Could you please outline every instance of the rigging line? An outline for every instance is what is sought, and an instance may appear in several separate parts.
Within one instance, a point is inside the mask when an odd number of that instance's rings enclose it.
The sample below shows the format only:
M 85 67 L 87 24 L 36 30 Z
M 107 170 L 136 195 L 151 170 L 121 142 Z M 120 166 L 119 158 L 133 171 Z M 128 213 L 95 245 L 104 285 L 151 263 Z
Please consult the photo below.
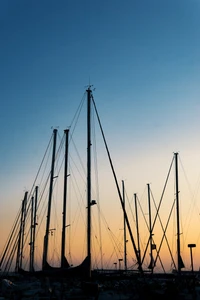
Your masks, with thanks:
M 45 191 L 46 191 L 49 180 L 50 174 L 49 172 L 48 178 L 46 180 L 45 185 L 42 191 L 40 192 L 37 210 L 38 212 L 38 209 L 43 199 Z M 43 201 L 43 205 L 40 213 L 38 215 L 37 213 L 38 218 L 38 220 L 41 216 L 43 210 L 42 221 L 44 218 L 44 214 L 46 214 L 46 213 L 45 209 L 46 211 L 47 200 L 48 194 L 46 194 L 45 201 Z M 39 232 L 40 226 L 39 224 L 38 230 Z
M 30 210 L 31 202 L 31 198 L 35 184 L 38 177 L 41 169 L 44 162 L 44 160 L 45 158 L 50 145 L 51 144 L 52 136 L 51 137 L 47 147 L 41 163 L 40 165 L 34 181 L 32 186 L 31 191 L 28 198 L 27 203 L 27 209 L 26 211 L 28 212 L 27 217 L 27 221 L 30 217 Z M 26 229 L 27 231 L 28 222 L 26 222 L 25 227 L 26 225 Z M 27 234 L 26 239 L 27 241 L 28 236 Z
M 45 157 L 51 142 L 52 138 L 53 137 L 51 137 L 47 147 L 41 163 L 39 167 L 39 169 L 37 173 L 33 184 L 31 190 L 32 191 L 34 187 L 39 174 L 43 164 Z M 29 202 L 28 206 L 27 208 L 27 212 L 30 206 L 30 196 L 28 200 Z M 19 214 L 18 212 L 18 217 L 15 218 L 19 218 Z
M 43 186 L 43 187 L 42 191 L 40 188 L 40 194 L 38 204 L 37 210 L 38 209 L 40 205 L 44 195 L 45 191 L 46 191 L 50 176 L 50 172 L 48 172 L 48 175 L 45 182 Z M 60 152 L 62 147 L 64 138 L 62 138 L 60 144 L 60 146 L 56 154 L 58 157 L 58 152 Z M 44 172 L 43 173 L 41 181 L 43 180 L 45 170 L 46 170 L 49 158 L 48 160 L 47 158 L 47 163 L 46 163 Z M 59 174 L 62 166 L 63 165 L 61 165 L 59 170 L 58 172 Z M 43 207 L 44 209 L 45 202 L 43 202 Z M 48 159 L 50 156 L 50 152 L 49 150 L 49 154 Z M 41 214 L 39 214 L 38 216 L 39 218 Z M 55 182 L 54 183 L 55 185 Z
M 134 223 L 136 223 L 135 220 L 132 208 L 128 195 L 128 194 L 125 187 L 124 186 L 125 196 L 125 197 L 127 201 L 130 212 L 131 215 Z
M 100 260 L 101 264 L 101 269 L 103 269 L 102 266 L 101 251 L 100 254 L 98 249 L 101 248 L 101 245 L 99 240 L 96 234 L 93 234 L 92 239 L 92 252 L 94 253 L 93 258 L 93 264 L 97 266 L 98 266 L 97 260 L 98 261 Z M 100 259 L 99 258 L 100 255 Z M 93 218 L 94 220 L 94 217 Z M 94 230 L 93 231 L 94 233 Z
M 55 166 L 55 172 L 57 169 L 57 173 L 56 180 L 54 180 L 53 188 L 52 193 L 55 189 L 55 184 L 57 189 L 56 192 L 57 196 L 55 197 L 53 197 L 53 202 L 56 209 L 57 206 L 58 192 L 58 184 L 56 185 L 57 180 L 61 172 L 62 166 L 63 168 L 64 158 L 64 154 L 63 156 L 60 165 L 59 164 L 59 160 L 61 156 L 64 143 L 65 138 L 64 140 L 65 135 L 63 133 L 63 136 L 60 142 L 60 144 L 56 154 L 56 162 L 57 162 Z M 58 218 L 57 210 L 55 209 L 54 211 L 55 215 L 55 219 L 54 222 L 56 219 L 57 226 L 59 225 Z
M 99 233 L 99 228 L 96 223 L 96 221 L 92 210 L 92 233 L 93 231 L 92 238 L 92 242 L 93 240 L 92 247 L 94 252 L 95 249 L 95 256 L 96 254 L 96 249 L 98 246 L 98 253 L 100 256 L 101 259 L 102 257 L 102 242 L 97 236 Z M 102 258 L 101 261 L 101 268 L 103 268 L 102 265 Z M 97 230 L 95 229 L 98 228 Z
M 188 187 L 189 190 L 192 198 L 194 198 L 194 193 L 192 191 L 191 185 L 188 178 L 186 174 L 186 172 L 184 168 L 183 163 L 180 157 L 180 154 L 179 157 L 179 161 L 182 168 L 183 173 L 187 183 Z
M 63 142 L 64 139 L 61 139 L 60 145 L 57 151 L 56 156 L 57 156 L 61 155 L 59 154 L 61 151 L 62 146 Z M 43 192 L 44 192 L 47 186 L 49 180 L 50 174 L 50 172 L 49 172 L 45 185 Z M 39 208 L 42 198 L 42 197 L 41 195 L 39 202 L 38 200 L 38 205 L 37 209 Z M 29 231 L 27 235 L 26 236 L 25 242 L 26 241 L 27 243 L 28 235 L 30 233 L 30 229 L 29 227 Z M 54 182 L 53 189 L 54 189 L 55 184 L 55 180 Z M 44 211 L 42 220 L 44 217 L 45 211 Z M 28 225 L 28 221 L 26 224 L 26 228 L 28 226 L 27 223 Z M 30 246 L 28 245 L 27 245 L 25 249 L 28 249 L 26 248 Z M 30 217 L 30 210 L 29 212 L 29 219 Z M 44 172 L 42 176 L 43 178 L 44 176 Z M 45 170 L 47 165 L 46 163 Z M 39 232 L 39 228 L 40 228 L 39 226 L 38 230 Z M 47 161 L 48 163 L 48 160 Z M 61 167 L 60 168 L 61 170 Z M 44 206 L 43 207 L 44 209 Z
M 36 175 L 35 179 L 30 192 L 28 196 L 27 204 L 27 208 L 26 210 L 27 214 L 25 228 L 27 231 L 28 223 L 27 221 L 30 220 L 30 211 L 31 203 L 31 199 L 35 185 L 37 179 L 41 170 L 42 166 L 44 162 L 44 160 L 47 154 L 47 151 L 49 151 L 51 143 L 53 138 L 53 133 L 52 135 L 49 142 L 44 155 L 38 171 Z M 28 238 L 28 234 L 27 234 L 25 242 Z M 30 228 L 29 226 L 28 233 L 30 232 Z
M 28 203 L 27 210 L 29 210 L 31 205 L 31 196 L 33 192 L 33 188 L 35 187 L 35 184 L 40 172 L 42 166 L 48 150 L 49 150 L 49 148 L 53 138 L 53 132 L 52 135 L 50 139 L 46 149 L 40 165 L 37 174 L 36 172 L 36 176 L 31 189 L 30 194 L 29 192 Z
M 175 248 L 176 250 L 176 242 L 174 238 L 173 237 L 176 236 L 176 227 L 175 229 L 176 225 L 175 227 L 176 223 L 176 211 L 174 208 L 173 213 L 173 218 L 172 222 L 173 220 L 173 225 L 172 230 L 173 230 L 172 234 L 172 239 L 171 243 L 172 247 L 172 252 L 176 251 L 173 249 Z M 174 199 L 175 204 L 174 202 L 175 205 L 176 202 L 176 196 Z
M 58 149 L 57 149 L 55 157 L 55 161 L 58 163 L 59 158 L 61 155 L 63 153 L 64 156 L 64 152 L 63 152 L 62 152 L 64 143 L 65 141 L 65 134 L 63 134 L 62 139 L 59 133 L 58 131 L 58 138 L 60 138 L 60 143 Z
M 198 195 L 200 187 L 200 183 L 199 185 L 200 181 L 200 174 L 197 180 L 197 185 L 195 193 L 194 192 L 195 198 L 197 194 Z M 199 209 L 198 210 L 199 212 Z
M 98 202 L 97 205 L 97 206 L 100 218 L 102 218 L 103 222 L 104 225 L 107 232 L 108 232 L 112 242 L 113 242 L 113 245 L 117 245 L 116 244 L 115 240 L 113 240 L 113 236 L 114 234 L 111 230 L 109 225 L 101 209 L 100 210 L 100 206 Z M 115 236 L 115 239 L 119 240 L 119 238 Z M 118 251 L 120 252 L 120 250 L 118 247 Z M 111 234 L 112 232 L 112 236 Z
M 110 256 L 106 263 L 106 264 L 105 268 L 108 269 L 111 264 L 111 259 L 113 259 L 114 254 L 115 254 L 118 261 L 119 257 L 119 256 L 117 252 L 116 251 L 115 246 L 113 250 L 113 251 Z M 120 256 L 121 258 L 121 255 Z
M 156 217 L 155 215 L 154 221 L 152 226 L 152 230 L 153 230 L 155 225 L 159 210 L 160 210 L 161 205 L 164 195 L 166 188 L 168 182 L 169 176 L 170 175 L 174 160 L 174 155 L 172 159 L 172 160 L 167 176 L 164 186 L 161 196 L 159 203 L 157 212 L 156 213 Z M 142 263 L 143 262 L 145 255 L 146 257 L 146 252 L 148 248 L 150 240 L 150 236 L 149 238 L 143 255 Z
M 27 235 L 26 233 L 25 243 L 24 244 L 26 243 L 26 244 L 25 250 L 27 249 L 28 246 L 29 248 L 29 244 L 27 244 L 26 241 L 27 243 L 27 241 L 29 238 L 30 231 L 30 227 L 29 227 Z M 52 191 L 53 193 L 56 184 L 56 180 L 54 180 L 53 184 L 53 188 Z M 28 225 L 27 224 L 28 223 L 26 219 L 26 227 L 26 229 Z M 29 214 L 30 216 L 30 212 L 29 210 Z M 50 177 L 50 172 L 49 175 Z M 45 211 L 44 212 L 45 214 Z
M 162 268 L 165 274 L 164 264 L 163 266 L 163 264 L 159 254 L 157 248 L 155 249 L 157 254 Z M 156 209 L 157 212 L 157 206 L 156 208 L 155 200 L 152 193 L 151 188 L 150 190 L 151 198 L 153 199 L 154 205 Z M 151 237 L 154 244 L 155 244 L 155 242 L 153 238 Z M 160 219 L 160 217 L 158 213 L 158 215 L 159 221 Z M 161 227 L 162 225 L 162 223 L 160 220 L 161 223 Z M 153 232 L 152 228 L 151 231 L 152 232 Z
M 51 150 L 49 146 L 49 150 L 48 155 L 46 159 L 46 163 L 45 163 L 42 175 L 40 181 L 38 185 L 40 186 L 40 190 L 41 190 L 41 186 L 45 175 L 46 174 L 47 166 L 49 166 L 49 162 L 51 154 Z M 50 171 L 48 171 L 48 177 L 47 177 L 49 181 L 49 175 L 50 177 L 49 173 L 50 175 Z
M 193 213 L 195 208 L 196 208 L 195 212 L 198 216 L 199 214 L 199 209 L 197 205 L 195 199 L 194 201 L 195 197 L 195 193 L 192 193 L 191 185 L 190 184 L 187 176 L 186 175 L 185 168 L 184 170 L 183 164 L 180 158 L 180 155 L 179 157 L 180 164 L 181 166 L 183 171 L 188 187 L 189 191 L 190 191 L 192 203 L 191 204 L 188 212 L 187 213 L 185 221 L 184 228 L 187 228 L 185 232 L 185 239 L 187 239 L 189 229 L 189 225 L 191 222 L 192 217 L 192 213 Z M 192 206 L 193 204 L 193 208 Z
M 76 180 L 76 178 L 74 178 L 75 179 L 71 181 L 71 186 L 72 184 L 75 195 L 76 199 L 78 199 L 78 205 L 74 215 L 73 219 L 70 223 L 70 232 L 72 229 L 72 224 L 75 224 L 75 226 L 73 226 L 73 237 L 75 237 L 76 233 L 76 232 L 78 229 L 78 224 L 76 220 L 80 221 L 80 215 L 81 217 L 81 221 L 82 219 L 84 223 L 86 226 L 86 222 L 83 213 L 83 205 L 84 201 L 83 200 L 83 196 L 81 192 L 80 193 L 79 185 Z M 73 247 L 74 239 L 72 242 L 70 239 L 70 247 Z M 73 173 L 72 171 L 71 174 L 71 178 L 73 178 Z M 81 196 L 81 201 L 79 199 Z M 77 192 L 78 190 L 78 194 Z M 82 203 L 80 202 L 82 201 Z
M 73 135 L 78 121 L 81 111 L 83 107 L 84 102 L 86 98 L 86 91 L 85 91 L 80 103 L 74 116 L 69 127 L 71 128 L 73 125 L 74 127 L 72 128 L 71 132 L 69 142 L 69 144 Z M 74 125 L 73 124 L 74 122 Z
M 117 246 L 118 250 L 119 251 L 120 251 L 117 244 L 115 240 L 118 240 L 118 239 L 111 230 L 109 226 L 108 222 L 107 222 L 105 217 L 100 209 L 99 204 L 97 204 L 97 207 L 99 211 L 99 213 L 101 216 L 104 222 L 104 225 L 106 229 L 110 236 L 111 240 L 113 243 L 113 245 Z M 114 234 L 115 239 L 113 237 Z
M 158 255 L 160 252 L 162 245 L 163 242 L 166 235 L 166 233 L 169 223 L 175 204 L 176 200 L 175 198 L 171 209 L 170 212 L 165 228 L 163 234 L 159 247 L 158 252 L 157 250 L 157 255 L 155 260 L 155 264 L 156 263 L 158 256 Z M 171 257 L 173 263 L 176 270 L 176 265 L 174 260 L 173 255 L 171 251 L 170 247 L 168 247 Z
M 13 247 L 11 251 L 8 259 L 5 265 L 5 272 L 10 270 L 11 265 L 14 259 L 14 256 L 17 250 L 19 235 L 19 231 L 18 234 L 15 239 Z
M 3 268 L 2 266 L 5 265 L 7 266 L 9 263 L 11 264 L 13 260 L 12 255 L 13 249 L 17 249 L 15 248 L 14 248 L 16 243 L 18 246 L 19 232 L 20 223 L 19 221 L 17 225 L 16 223 L 16 227 L 13 229 L 13 233 L 14 237 L 13 237 L 8 245 L 7 250 L 4 256 L 2 257 L 1 268 L 2 270 Z M 11 263 L 10 261 L 11 259 Z
M 97 153 L 96 138 L 95 129 L 94 112 L 93 114 L 92 112 L 93 124 L 94 124 L 93 129 L 93 139 L 94 155 L 94 159 L 95 175 L 96 189 L 96 193 L 97 201 L 100 209 L 100 205 L 99 188 L 99 181 L 98 170 Z M 101 267 L 103 270 L 103 256 L 102 239 L 101 222 L 100 213 L 98 213 L 98 221 L 99 231 L 100 245 L 101 263 Z M 93 112 L 93 110 L 91 111 Z
M 148 230 L 148 238 L 149 236 L 149 226 L 147 221 L 142 207 L 140 201 L 138 201 L 139 207 L 141 211 L 143 218 L 145 222 L 145 224 Z M 140 238 L 140 246 L 142 249 L 143 251 L 144 249 L 143 242 L 142 245 L 141 244 L 142 241 L 141 240 Z M 144 256 L 143 255 L 142 263 L 143 263 L 145 258 L 146 252 Z M 145 249 L 147 252 L 147 247 Z M 138 199 L 138 196 L 137 197 Z
M 125 189 L 126 198 L 128 201 L 129 207 L 132 217 L 134 223 L 136 224 L 136 222 L 132 208 L 133 205 L 131 205 L 131 201 L 133 201 L 133 195 L 130 201 L 129 200 L 128 194 L 127 193 Z
M 109 160 L 112 171 L 114 178 L 115 182 L 122 208 L 124 212 L 124 215 L 131 240 L 138 263 L 139 267 L 139 270 L 141 274 L 143 273 L 142 266 L 140 262 L 140 261 L 136 246 L 132 233 L 131 229 L 125 209 L 121 193 L 116 175 L 113 164 L 111 158 L 107 143 L 105 137 L 102 126 L 100 120 L 95 103 L 93 96 L 92 95 L 92 99 L 97 117 L 100 128 L 104 142 Z
M 144 247 L 142 241 L 141 242 L 141 237 L 139 233 L 139 228 L 137 223 L 138 230 L 136 227 L 137 233 L 137 238 L 138 246 L 140 249 L 139 250 L 141 254 L 141 248 L 144 252 Z M 142 212 L 142 214 L 144 214 L 143 211 L 143 209 L 142 209 L 137 193 L 136 196 L 137 203 L 139 203 L 140 208 Z M 149 237 L 149 232 L 148 235 Z
M 127 199 L 128 203 L 131 214 L 134 224 L 136 225 L 136 221 L 134 216 L 132 208 L 134 206 L 130 204 L 132 203 L 130 203 L 128 195 L 126 190 L 125 188 L 126 201 Z M 133 195 L 132 198 L 131 200 L 133 200 Z
M 140 209 L 142 213 L 142 215 L 143 217 L 148 230 L 149 232 L 149 225 L 146 219 L 145 214 L 143 210 L 140 202 L 138 201 Z
M 74 176 L 74 173 L 71 169 L 71 184 L 73 188 L 74 194 L 75 192 L 76 199 L 78 199 L 77 204 L 80 211 L 81 211 L 82 218 L 84 221 L 84 219 L 83 215 L 82 210 L 84 210 L 79 208 L 85 207 L 84 199 L 86 191 L 85 190 L 85 185 L 84 188 L 84 197 L 83 195 L 83 191 L 82 193 L 80 189 L 80 185 L 77 181 L 76 176 Z M 80 201 L 79 199 L 80 197 L 81 199 Z M 73 220 L 72 222 L 74 222 Z M 76 214 L 75 215 L 76 217 Z
M 73 144 L 74 148 L 78 158 L 83 171 L 85 178 L 86 176 L 86 170 L 84 166 L 83 162 L 76 146 L 74 141 L 72 137 L 71 136 L 71 140 Z M 71 155 L 70 154 L 70 158 L 72 162 L 73 162 L 77 169 L 78 170 L 77 164 L 76 164 Z M 79 174 L 81 174 L 80 171 Z
M 144 253 L 144 245 L 145 245 L 147 244 L 143 242 L 146 241 L 146 238 L 149 238 L 149 225 L 146 219 L 144 211 L 142 207 L 142 206 L 141 202 L 143 201 L 139 201 L 138 195 L 137 197 L 139 206 L 139 207 L 142 214 L 143 219 L 145 224 L 148 231 L 147 235 L 145 237 L 144 241 L 141 240 L 141 235 L 140 238 L 140 246 Z M 142 199 L 146 198 L 143 196 L 147 196 L 144 194 L 146 194 L 147 186 L 145 186 L 142 196 Z M 145 204 L 147 205 L 147 203 L 145 200 Z
M 158 216 L 160 223 L 163 233 L 163 238 L 165 238 L 168 248 L 169 251 L 172 259 L 173 259 L 172 251 L 171 250 L 167 237 L 165 233 L 166 233 L 166 230 L 165 230 L 160 217 L 159 213 L 158 212 Z M 151 195 L 151 199 L 152 197 L 153 201 L 156 211 L 157 211 L 157 207 L 155 201 L 152 191 L 150 189 Z M 173 210 L 174 204 L 175 202 L 174 201 L 172 208 Z M 157 254 L 158 256 L 160 251 L 158 252 L 157 250 Z M 170 215 L 171 217 L 171 214 Z
M 110 234 L 111 242 L 112 240 L 113 245 L 115 245 L 114 249 L 112 250 L 115 251 L 115 252 L 117 256 L 118 257 L 117 253 L 120 253 L 121 251 L 121 249 L 119 248 L 122 247 L 121 241 L 120 243 L 118 243 L 118 239 L 111 229 L 108 227 L 107 229 Z M 119 251 L 117 252 L 116 253 L 116 249 Z M 118 246 L 120 245 L 120 247 Z
M 153 230 L 156 222 L 157 216 L 158 216 L 161 205 L 164 195 L 167 185 L 168 181 L 170 175 L 174 160 L 174 155 L 168 172 L 166 180 L 164 186 L 161 196 L 158 207 L 157 209 L 155 218 L 152 226 L 152 230 Z
M 21 211 L 21 210 L 20 208 L 14 222 L 9 234 L 9 235 L 6 242 L 1 254 L 0 268 L 1 270 L 1 266 L 8 250 L 9 248 L 9 246 L 12 240 L 15 230 L 20 219 Z

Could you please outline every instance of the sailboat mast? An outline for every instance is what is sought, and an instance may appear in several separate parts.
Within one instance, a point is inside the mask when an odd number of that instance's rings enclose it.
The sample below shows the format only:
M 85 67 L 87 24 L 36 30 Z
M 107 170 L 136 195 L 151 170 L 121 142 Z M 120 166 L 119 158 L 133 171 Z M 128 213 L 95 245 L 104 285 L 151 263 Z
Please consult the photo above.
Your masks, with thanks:
M 53 188 L 54 170 L 55 161 L 56 147 L 57 129 L 54 129 L 53 132 L 53 144 L 52 161 L 51 167 L 50 182 L 49 192 L 48 205 L 48 209 L 46 227 L 46 231 L 44 239 L 44 245 L 43 258 L 42 267 L 44 270 L 45 264 L 46 266 L 47 256 L 48 246 L 50 221 L 51 208 L 52 196 Z
M 137 238 L 138 250 L 139 265 L 141 265 L 141 256 L 140 247 L 139 232 L 139 227 L 138 218 L 137 203 L 137 194 L 134 194 L 135 206 L 136 223 Z
M 127 244 L 126 235 L 126 224 L 125 215 L 124 218 L 124 269 L 127 270 L 127 253 L 126 242 Z M 125 209 L 125 191 L 124 184 L 124 180 L 122 180 L 122 194 L 124 206 Z
M 152 236 L 153 236 L 152 232 L 152 228 L 151 213 L 151 204 L 150 189 L 150 184 L 147 184 L 148 194 L 148 200 L 149 216 L 149 230 L 150 238 L 149 236 L 150 244 L 150 262 L 149 267 L 152 271 L 153 272 L 154 263 L 153 262 L 152 244 Z
M 175 159 L 175 177 L 176 195 L 176 206 L 177 224 L 177 258 L 178 270 L 178 274 L 180 274 L 181 270 L 181 263 L 180 246 L 180 227 L 179 210 L 179 193 L 178 176 L 178 153 L 174 153 Z
M 26 216 L 25 215 L 28 192 L 25 192 L 24 198 L 22 202 L 21 216 L 20 227 L 19 235 L 18 240 L 17 255 L 15 269 L 16 273 L 22 266 L 22 261 L 23 249 L 23 245 L 24 237 L 23 239 L 25 224 L 24 225 Z
M 36 228 L 37 224 L 36 220 L 37 216 L 37 208 L 38 192 L 38 186 L 36 186 L 35 189 L 35 194 L 34 209 L 34 213 L 33 228 L 33 236 L 32 251 L 32 266 L 34 272 L 34 264 L 35 248 L 35 244 Z
M 30 272 L 33 271 L 32 259 L 33 249 L 33 230 L 34 226 L 33 224 L 34 220 L 33 222 L 34 218 L 34 198 L 32 195 L 31 200 L 31 219 L 30 234 L 30 244 L 29 242 L 30 248 L 30 259 L 29 270 Z
M 25 229 L 26 215 L 27 211 L 26 209 L 27 205 L 28 193 L 27 191 L 25 194 L 24 204 L 23 211 L 23 215 L 22 230 L 22 234 L 21 239 L 22 239 L 21 243 L 21 247 L 20 262 L 19 267 L 22 268 L 23 250 L 24 252 L 24 239 Z
M 90 85 L 86 91 L 87 91 L 87 206 L 88 210 L 87 219 L 87 254 L 89 261 L 89 273 L 88 275 L 90 279 L 91 275 L 91 97 L 92 91 L 91 93 Z
M 67 186 L 68 168 L 68 142 L 69 130 L 67 129 L 64 131 L 65 135 L 65 158 L 64 175 L 64 184 L 63 201 L 63 216 L 62 231 L 62 235 L 61 252 L 61 267 L 64 267 L 65 257 L 65 249 L 66 231 L 66 211 L 67 193 Z

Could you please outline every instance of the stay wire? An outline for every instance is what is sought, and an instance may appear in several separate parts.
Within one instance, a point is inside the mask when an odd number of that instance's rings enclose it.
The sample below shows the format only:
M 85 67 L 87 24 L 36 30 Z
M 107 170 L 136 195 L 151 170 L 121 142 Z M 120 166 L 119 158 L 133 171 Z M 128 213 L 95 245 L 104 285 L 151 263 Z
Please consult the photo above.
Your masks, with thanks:
M 158 210 L 157 210 L 155 218 L 152 226 L 152 230 L 153 230 L 155 225 L 159 210 L 160 210 L 161 205 L 164 195 L 168 181 L 171 171 L 174 159 L 174 155 L 171 163 L 167 176 L 164 186 L 161 196 L 158 207 Z M 142 261 L 143 262 L 146 255 L 147 250 L 149 245 L 150 239 L 149 237 L 143 256 Z

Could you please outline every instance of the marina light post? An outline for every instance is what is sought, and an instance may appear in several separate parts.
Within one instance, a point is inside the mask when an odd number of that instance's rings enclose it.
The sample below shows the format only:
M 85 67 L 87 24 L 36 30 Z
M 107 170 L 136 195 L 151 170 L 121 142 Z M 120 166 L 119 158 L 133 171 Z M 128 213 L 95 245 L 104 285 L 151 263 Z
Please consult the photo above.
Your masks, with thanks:
M 118 259 L 119 263 L 119 270 L 121 270 L 121 262 L 124 260 L 122 259 Z
M 188 244 L 188 248 L 190 248 L 191 264 L 192 272 L 193 274 L 193 259 L 192 252 L 192 248 L 195 248 L 196 246 L 196 244 Z

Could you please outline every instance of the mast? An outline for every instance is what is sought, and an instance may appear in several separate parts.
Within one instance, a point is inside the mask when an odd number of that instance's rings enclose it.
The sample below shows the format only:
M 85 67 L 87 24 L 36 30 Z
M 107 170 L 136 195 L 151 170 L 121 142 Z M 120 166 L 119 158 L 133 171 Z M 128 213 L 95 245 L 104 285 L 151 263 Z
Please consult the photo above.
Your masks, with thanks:
M 21 214 L 20 223 L 20 227 L 18 237 L 17 255 L 16 257 L 15 272 L 17 272 L 19 268 L 20 251 L 21 247 L 21 243 L 22 227 L 23 213 L 24 201 L 23 199 L 22 202 Z
M 148 200 L 149 216 L 149 231 L 150 235 L 149 239 L 150 243 L 150 263 L 148 268 L 152 270 L 150 271 L 153 272 L 154 264 L 153 260 L 152 245 L 152 235 L 153 237 L 152 230 L 151 214 L 151 206 L 150 191 L 150 186 L 151 185 L 147 184 L 148 192 Z
M 124 269 L 127 270 L 127 250 L 126 245 L 127 241 L 126 236 L 126 224 L 125 215 L 124 218 Z M 125 209 L 125 191 L 124 186 L 124 182 L 122 179 L 122 194 L 124 206 Z
M 49 196 L 48 201 L 48 209 L 46 227 L 46 232 L 44 238 L 44 245 L 43 256 L 42 269 L 44 270 L 47 260 L 48 245 L 50 224 L 51 205 L 52 199 L 53 186 L 54 172 L 55 159 L 56 147 L 57 129 L 54 129 L 53 132 L 53 145 L 52 160 L 50 178 Z
M 174 153 L 175 161 L 175 177 L 176 195 L 176 205 L 177 223 L 177 258 L 178 270 L 178 274 L 180 275 L 182 264 L 183 264 L 180 253 L 180 227 L 179 210 L 179 193 L 178 176 L 178 153 Z
M 21 247 L 20 262 L 19 267 L 22 268 L 23 251 L 24 249 L 24 238 L 25 230 L 26 214 L 26 208 L 27 204 L 28 192 L 25 192 L 25 197 L 24 201 L 23 214 L 22 229 L 21 243 Z
M 92 91 L 91 93 L 90 85 L 86 91 L 87 93 L 87 207 L 88 211 L 87 218 L 87 254 L 89 262 L 89 269 L 88 276 L 90 279 L 91 275 L 91 97 Z
M 24 198 L 22 202 L 21 218 L 20 227 L 19 235 L 18 240 L 17 256 L 16 261 L 15 271 L 17 272 L 22 266 L 23 249 L 24 239 L 25 220 L 26 218 L 26 207 L 28 192 L 25 192 Z
M 65 137 L 65 158 L 64 175 L 64 184 L 63 201 L 63 214 L 62 231 L 62 235 L 61 252 L 61 267 L 62 269 L 65 265 L 65 249 L 66 231 L 66 211 L 67 193 L 67 186 L 68 168 L 68 139 L 69 131 L 67 128 L 65 131 L 64 129 Z
M 31 219 L 30 234 L 30 244 L 29 242 L 30 248 L 30 260 L 29 269 L 31 273 L 33 270 L 33 266 L 32 262 L 33 262 L 32 258 L 33 250 L 33 234 L 34 222 L 33 224 L 34 220 L 33 222 L 34 216 L 34 198 L 32 195 L 31 200 Z
M 34 272 L 34 262 L 35 248 L 35 244 L 36 228 L 37 224 L 36 220 L 37 216 L 37 208 L 38 192 L 38 186 L 36 186 L 35 189 L 35 194 L 34 209 L 34 213 L 33 228 L 33 235 L 32 250 L 32 266 Z
M 139 232 L 139 227 L 138 218 L 137 203 L 137 194 L 134 194 L 135 206 L 136 223 L 137 238 L 138 250 L 139 265 L 141 265 L 141 256 L 140 247 Z

